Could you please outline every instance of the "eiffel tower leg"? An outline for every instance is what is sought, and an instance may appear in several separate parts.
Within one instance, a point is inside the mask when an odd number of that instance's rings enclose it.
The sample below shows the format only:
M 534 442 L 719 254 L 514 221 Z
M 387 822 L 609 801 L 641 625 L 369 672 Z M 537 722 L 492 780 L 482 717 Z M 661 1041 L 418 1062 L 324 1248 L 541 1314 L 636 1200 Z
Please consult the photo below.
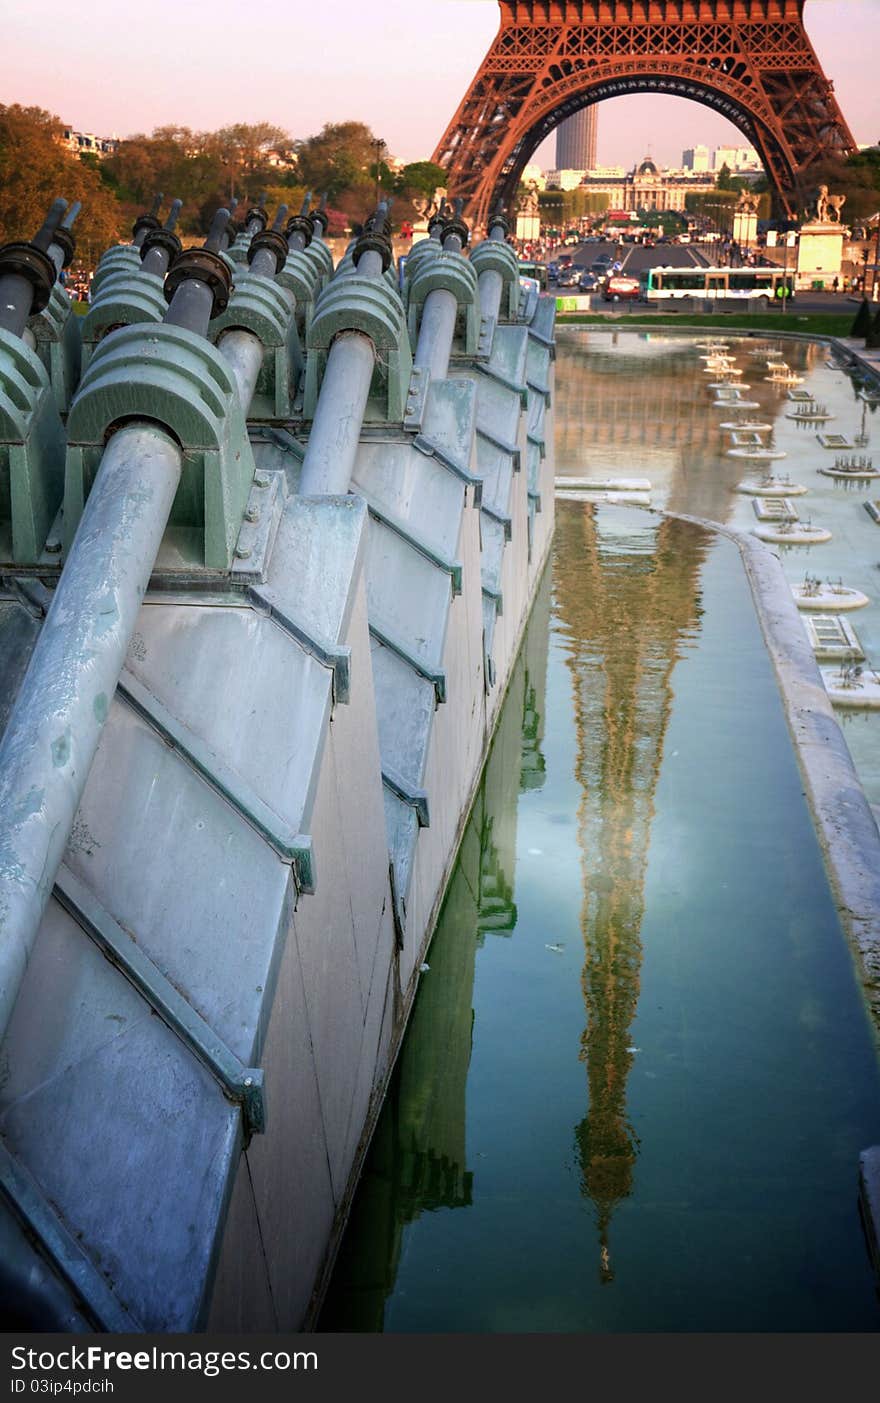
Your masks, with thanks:
M 723 0 L 647 0 L 582 0 L 564 5 L 546 0 L 500 0 L 501 28 L 433 157 L 447 169 L 449 190 L 464 199 L 470 221 L 483 225 L 498 199 L 508 204 L 515 196 L 521 174 L 536 148 L 565 117 L 596 101 L 632 93 L 655 92 L 694 100 L 726 116 L 758 150 L 782 208 L 792 215 L 813 165 L 830 157 L 844 157 L 857 148 L 803 26 L 803 0 L 753 0 L 735 5 Z

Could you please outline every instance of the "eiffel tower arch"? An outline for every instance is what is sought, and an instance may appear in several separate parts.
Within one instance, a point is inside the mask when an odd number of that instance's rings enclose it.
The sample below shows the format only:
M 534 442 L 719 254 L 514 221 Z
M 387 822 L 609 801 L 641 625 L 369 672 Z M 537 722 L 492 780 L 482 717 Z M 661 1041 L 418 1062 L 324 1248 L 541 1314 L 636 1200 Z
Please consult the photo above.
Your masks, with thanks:
M 817 160 L 851 154 L 857 148 L 803 25 L 804 0 L 500 0 L 501 28 L 435 153 L 434 160 L 447 169 L 449 190 L 465 199 L 468 217 L 479 226 L 499 200 L 508 206 L 514 199 L 522 172 L 537 147 L 562 120 L 594 102 L 631 93 L 661 93 L 700 102 L 727 117 L 757 149 L 784 210 L 792 216 L 807 172 Z

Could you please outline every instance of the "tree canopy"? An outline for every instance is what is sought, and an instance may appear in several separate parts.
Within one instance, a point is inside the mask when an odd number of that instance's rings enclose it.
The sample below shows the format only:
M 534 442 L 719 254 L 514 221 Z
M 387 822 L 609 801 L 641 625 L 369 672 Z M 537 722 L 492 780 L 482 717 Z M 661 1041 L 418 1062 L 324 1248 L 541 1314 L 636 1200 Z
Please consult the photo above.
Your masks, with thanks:
M 41 225 L 53 200 L 61 195 L 70 204 L 79 199 L 83 208 L 73 229 L 81 257 L 89 264 L 109 245 L 120 237 L 123 227 L 122 210 L 92 165 L 67 152 L 59 141 L 64 129 L 57 118 L 40 108 L 0 105 L 0 183 L 5 194 L 0 207 L 0 242 L 31 239 Z

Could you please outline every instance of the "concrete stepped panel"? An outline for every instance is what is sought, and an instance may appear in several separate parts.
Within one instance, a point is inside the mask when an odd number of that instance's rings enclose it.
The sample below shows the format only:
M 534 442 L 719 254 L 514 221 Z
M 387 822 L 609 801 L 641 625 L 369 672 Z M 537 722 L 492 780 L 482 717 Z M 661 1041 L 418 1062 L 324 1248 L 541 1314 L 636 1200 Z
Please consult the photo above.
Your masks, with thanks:
M 371 522 L 367 569 L 370 624 L 393 642 L 401 645 L 411 657 L 428 669 L 439 671 L 442 667 L 448 612 L 452 596 L 452 582 L 449 574 L 437 567 L 395 531 L 375 519 Z
M 249 608 L 197 607 L 171 610 L 158 604 L 143 607 L 122 677 L 123 687 L 133 678 L 146 690 L 146 702 L 153 698 L 219 757 L 282 819 L 290 833 L 309 832 L 310 814 L 332 702 L 332 673 L 272 622 Z M 192 687 L 193 672 L 200 678 L 198 689 Z
M 247 1066 L 259 1055 L 262 1019 L 276 958 L 276 940 L 292 872 L 255 829 L 146 723 L 121 701 L 113 702 L 66 852 L 67 865 L 169 980 Z
M 29 1172 L 65 1226 L 138 1324 L 148 1330 L 189 1330 L 200 1320 L 229 1167 L 239 1149 L 240 1115 L 210 1075 L 60 906 L 50 901 L 0 1054 L 6 1073 L 0 1104 L 0 1125 L 6 1147 Z

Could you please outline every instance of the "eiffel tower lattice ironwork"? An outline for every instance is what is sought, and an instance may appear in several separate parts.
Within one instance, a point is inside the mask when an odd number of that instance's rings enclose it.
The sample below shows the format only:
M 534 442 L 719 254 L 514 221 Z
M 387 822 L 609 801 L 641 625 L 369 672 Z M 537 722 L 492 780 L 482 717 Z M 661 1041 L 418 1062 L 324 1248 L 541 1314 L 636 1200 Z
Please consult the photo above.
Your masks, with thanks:
M 729 118 L 759 151 L 769 178 L 790 216 L 810 166 L 824 158 L 845 156 L 857 148 L 803 25 L 803 0 L 500 0 L 501 28 L 433 157 L 448 170 L 448 188 L 465 199 L 469 220 L 481 225 L 498 201 L 511 205 L 523 170 L 536 148 L 564 118 L 597 101 L 630 93 L 657 92 L 696 100 Z

